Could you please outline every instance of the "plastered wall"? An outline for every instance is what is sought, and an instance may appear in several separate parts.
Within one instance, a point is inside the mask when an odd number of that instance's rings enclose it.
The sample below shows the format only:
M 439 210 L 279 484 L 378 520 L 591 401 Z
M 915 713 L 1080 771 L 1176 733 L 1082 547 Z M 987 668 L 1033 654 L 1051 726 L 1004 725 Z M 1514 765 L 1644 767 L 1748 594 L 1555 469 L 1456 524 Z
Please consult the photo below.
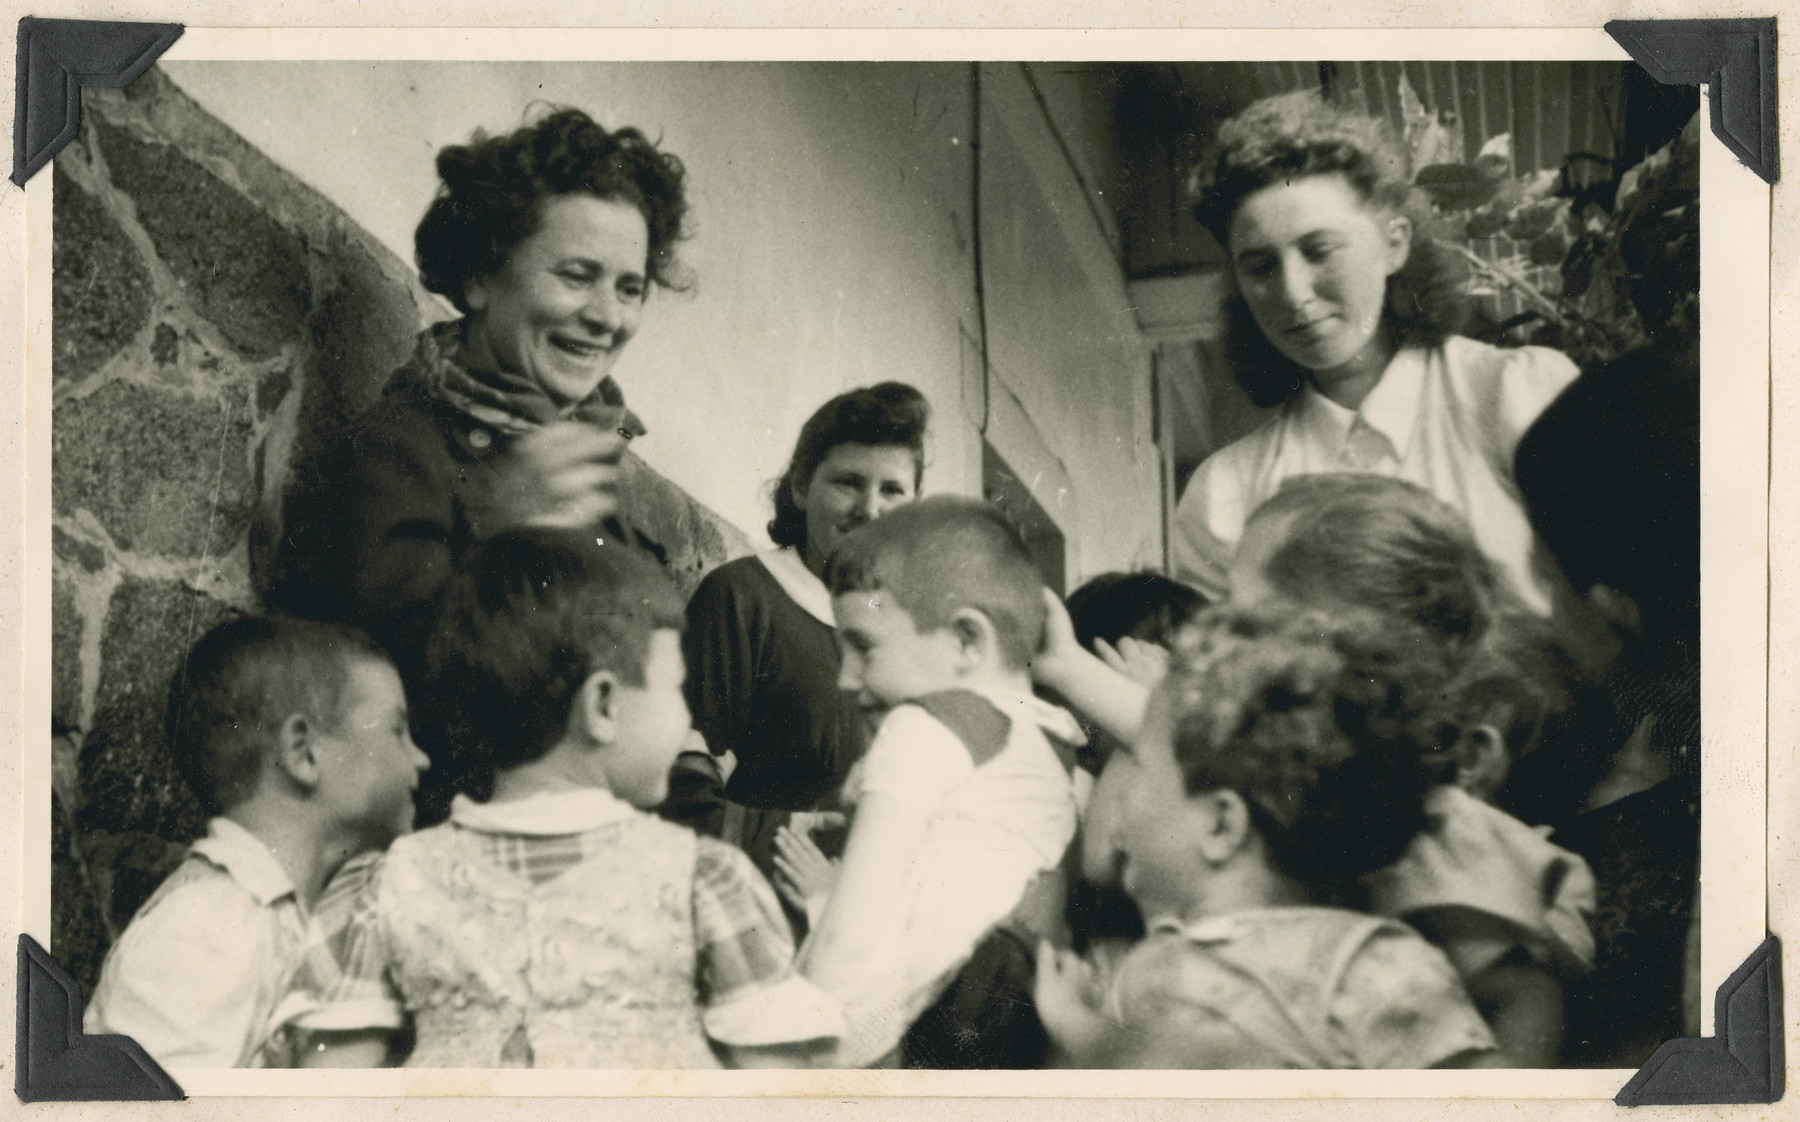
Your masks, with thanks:
M 1161 548 L 1146 350 L 1134 326 L 1117 258 L 1116 221 L 1080 185 L 1107 144 L 1104 107 L 1082 103 L 1068 76 L 1006 64 L 928 63 L 185 63 L 169 64 L 170 75 L 203 105 L 336 204 L 398 255 L 410 260 L 412 231 L 437 185 L 431 157 L 440 146 L 465 140 L 473 128 L 511 129 L 534 99 L 582 107 L 609 126 L 634 123 L 683 159 L 690 175 L 694 235 L 682 250 L 697 282 L 689 294 L 659 294 L 616 374 L 652 433 L 637 445 L 646 462 L 760 543 L 768 512 L 766 485 L 778 475 L 802 422 L 824 398 L 889 377 L 917 384 L 937 410 L 927 490 L 979 491 L 982 429 L 1039 495 L 1068 538 L 1072 576 L 1156 562 Z M 976 292 L 977 222 L 987 303 L 984 317 Z M 977 217 L 974 189 L 978 165 L 983 193 Z M 984 318 L 990 369 L 983 380 Z

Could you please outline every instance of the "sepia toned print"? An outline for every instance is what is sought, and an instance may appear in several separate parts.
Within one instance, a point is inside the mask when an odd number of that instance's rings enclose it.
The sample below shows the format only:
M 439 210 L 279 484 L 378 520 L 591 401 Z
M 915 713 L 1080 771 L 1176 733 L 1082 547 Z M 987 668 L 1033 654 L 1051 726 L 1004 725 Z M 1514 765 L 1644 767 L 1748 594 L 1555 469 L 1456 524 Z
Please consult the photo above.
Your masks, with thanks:
M 531 912 L 585 878 L 594 904 L 627 878 L 584 869 L 623 821 L 684 839 L 651 895 L 687 903 L 609 934 L 520 936 L 581 972 L 581 940 L 722 943 L 701 899 L 755 900 L 750 927 L 780 929 L 767 966 L 719 974 L 704 952 L 628 993 L 688 1009 L 707 1047 L 660 1049 L 656 1016 L 627 1066 L 843 1066 L 839 1036 L 884 1040 L 855 1063 L 928 1070 L 1130 1066 L 1093 1031 L 1151 1033 L 1150 1067 L 1462 1066 L 1624 1069 L 1700 1026 L 1699 285 L 1701 103 L 1672 98 L 1628 62 L 166 63 L 126 91 L 89 91 L 83 133 L 53 168 L 53 950 L 91 988 L 136 915 L 225 803 L 197 796 L 165 728 L 187 649 L 218 622 L 276 611 L 354 624 L 394 657 L 424 753 L 416 853 L 351 862 L 336 888 L 294 886 L 311 928 L 284 1006 L 248 1050 L 281 1067 L 325 1055 L 376 1066 L 424 1056 L 437 1002 L 492 1008 L 508 1026 L 481 1067 L 559 1066 L 550 1019 L 570 1001 L 527 954 L 524 998 L 482 976 L 443 995 L 446 943 L 400 895 L 436 838 L 490 838 L 454 859 Z M 1037 603 L 1020 684 L 981 676 L 1014 624 L 988 591 L 912 590 L 897 559 L 844 587 L 887 600 L 921 686 L 832 711 L 836 694 L 738 692 L 754 642 L 822 663 L 867 661 L 832 609 L 840 545 L 914 501 L 908 490 L 990 502 L 1034 576 L 1061 599 L 1106 573 L 1165 573 L 1213 602 L 1194 626 L 1126 602 L 1097 624 Z M 475 575 L 522 535 L 558 534 L 562 549 L 641 552 L 679 598 L 684 701 L 695 727 L 666 783 L 640 783 L 625 756 L 659 738 L 639 636 L 555 639 L 563 663 L 476 659 L 450 634 L 440 589 Z M 507 141 L 527 153 L 565 105 L 615 140 L 628 127 L 681 175 L 672 221 L 637 177 L 616 188 L 550 161 L 526 176 L 517 219 L 489 218 L 490 255 L 446 284 L 412 227 L 470 173 L 442 155 Z M 1230 959 L 1228 928 L 1313 910 L 1372 919 L 1354 980 L 1301 968 L 1314 993 L 1272 1015 L 1372 1045 L 1361 1018 L 1469 1016 L 1416 1049 L 1268 1048 L 1267 1016 L 1182 973 Z M 805 423 L 831 397 L 888 381 L 916 387 L 930 412 L 923 452 L 881 460 L 870 480 L 785 478 Z M 1065 799 L 1080 830 L 996 881 L 989 864 L 1026 834 L 1003 814 L 943 872 L 921 856 L 950 821 L 984 821 L 1007 789 L 990 781 L 1018 750 L 1006 731 L 1042 721 Z M 1234 610 L 1407 637 L 1438 655 L 1394 678 L 1383 714 L 1328 731 L 1287 715 L 1308 694 L 1339 716 L 1322 653 Z M 1351 837 L 1335 769 L 1363 767 L 1394 720 L 1414 727 L 1417 824 L 1365 866 L 1321 864 L 1298 836 Z M 884 1028 L 838 1020 L 897 958 L 862 932 L 933 938 L 970 893 L 990 898 L 929 977 L 895 982 Z M 819 721 L 827 771 L 784 789 L 782 759 L 713 749 L 710 722 Z M 608 247 L 515 257 L 571 197 L 631 219 L 630 264 Z M 1275 784 L 1199 766 L 1200 750 L 1243 758 L 1259 734 L 1331 748 L 1325 774 Z M 818 487 L 871 488 L 824 547 L 770 537 L 779 485 L 811 516 Z M 1248 723 L 1199 738 L 1182 717 L 1162 759 L 1142 721 L 1193 682 Z M 381 1014 L 363 1024 L 332 985 L 380 945 Z M 1193 1016 L 1234 1027 L 1231 1045 L 1179 1047 Z M 318 106 L 304 125 L 272 127 L 269 108 L 299 96 Z M 1352 502 L 1306 488 L 1363 476 L 1386 481 Z M 1169 830 L 1141 838 L 1127 828 L 1153 793 Z M 1284 685 L 1234 698 L 1241 658 Z M 274 733 L 265 779 L 304 785 Z M 1055 721 L 1012 705 L 1033 684 L 1066 713 Z M 578 791 L 611 792 L 615 810 L 555 810 Z M 898 452 L 912 443 L 880 433 L 836 446 Z M 604 614 L 609 576 L 569 594 Z M 1417 1008 L 1424 960 L 1447 995 Z M 1594 435 L 1627 408 L 1632 440 Z M 733 600 L 694 594 L 729 570 Z M 507 908 L 478 908 L 503 943 Z

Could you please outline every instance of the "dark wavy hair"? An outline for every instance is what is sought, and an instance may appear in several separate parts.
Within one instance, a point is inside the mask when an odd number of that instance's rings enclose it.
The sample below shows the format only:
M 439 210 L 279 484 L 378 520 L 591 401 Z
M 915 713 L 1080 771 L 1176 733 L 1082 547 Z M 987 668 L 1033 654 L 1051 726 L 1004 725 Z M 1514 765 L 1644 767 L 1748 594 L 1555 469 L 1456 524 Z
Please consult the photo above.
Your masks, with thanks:
M 682 630 L 686 618 L 680 593 L 657 564 L 628 546 L 598 544 L 591 535 L 545 529 L 508 531 L 474 546 L 444 590 L 426 653 L 421 707 L 436 718 L 435 737 L 448 753 L 455 780 L 467 793 L 485 798 L 496 769 L 515 767 L 541 757 L 566 731 L 575 694 L 591 673 L 611 670 L 626 686 L 643 686 L 651 635 L 658 629 Z
M 1314 90 L 1264 98 L 1221 125 L 1214 147 L 1190 177 L 1195 217 L 1229 253 L 1229 222 L 1249 195 L 1275 184 L 1311 176 L 1340 175 L 1367 204 L 1412 218 L 1413 236 L 1408 258 L 1388 280 L 1384 323 L 1395 346 L 1438 346 L 1464 326 L 1470 310 L 1464 261 L 1426 235 L 1425 211 L 1411 191 L 1408 161 L 1379 120 L 1330 105 Z M 1234 293 L 1226 300 L 1226 352 L 1240 386 L 1258 407 L 1282 404 L 1300 390 L 1309 372 L 1280 352 L 1262 333 L 1243 298 Z
M 466 145 L 449 145 L 438 152 L 436 165 L 442 186 L 415 232 L 415 259 L 425 288 L 446 297 L 467 315 L 463 292 L 468 281 L 495 273 L 515 247 L 538 227 L 541 202 L 550 197 L 580 192 L 633 204 L 643 216 L 649 233 L 648 277 L 663 288 L 680 289 L 686 282 L 674 257 L 674 244 L 684 237 L 683 222 L 687 212 L 684 168 L 679 158 L 661 151 L 639 130 L 626 126 L 610 133 L 578 108 L 556 108 L 536 122 L 496 137 L 477 130 Z
M 1434 643 L 1403 624 L 1371 615 L 1318 613 L 1280 604 L 1246 608 L 1223 604 L 1204 612 L 1179 634 L 1164 691 L 1171 708 L 1174 755 L 1189 795 L 1229 788 L 1240 795 L 1275 868 L 1311 889 L 1317 903 L 1344 903 L 1356 899 L 1358 878 L 1396 861 L 1426 822 L 1423 797 L 1432 780 L 1426 761 L 1451 736 L 1438 704 L 1444 675 Z
M 776 485 L 774 495 L 774 517 L 766 529 L 776 545 L 801 548 L 807 540 L 806 514 L 793 499 L 794 487 L 806 484 L 833 448 L 845 444 L 907 447 L 915 458 L 915 492 L 922 482 L 924 467 L 924 447 L 931 408 L 922 393 L 910 385 L 891 381 L 842 393 L 821 406 L 804 424 L 788 466 Z
M 1132 572 L 1107 572 L 1092 578 L 1067 596 L 1066 605 L 1077 639 L 1084 648 L 1092 649 L 1097 638 L 1116 644 L 1122 638 L 1129 637 L 1168 646 L 1181 625 L 1210 602 L 1201 593 L 1153 571 Z

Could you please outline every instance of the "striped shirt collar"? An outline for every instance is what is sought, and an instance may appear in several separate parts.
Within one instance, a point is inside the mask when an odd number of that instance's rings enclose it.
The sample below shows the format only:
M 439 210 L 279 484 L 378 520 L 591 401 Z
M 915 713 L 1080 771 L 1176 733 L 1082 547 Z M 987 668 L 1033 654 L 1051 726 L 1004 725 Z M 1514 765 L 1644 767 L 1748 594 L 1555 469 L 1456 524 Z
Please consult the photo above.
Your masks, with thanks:
M 189 852 L 221 868 L 262 906 L 267 907 L 287 896 L 299 902 L 290 875 L 264 843 L 242 825 L 227 817 L 220 816 L 209 820 L 207 835 L 193 843 Z
M 642 813 L 609 791 L 591 787 L 541 793 L 524 798 L 496 803 L 480 803 L 460 794 L 454 799 L 449 819 L 458 826 L 486 833 L 545 836 L 556 836 L 587 832 Z

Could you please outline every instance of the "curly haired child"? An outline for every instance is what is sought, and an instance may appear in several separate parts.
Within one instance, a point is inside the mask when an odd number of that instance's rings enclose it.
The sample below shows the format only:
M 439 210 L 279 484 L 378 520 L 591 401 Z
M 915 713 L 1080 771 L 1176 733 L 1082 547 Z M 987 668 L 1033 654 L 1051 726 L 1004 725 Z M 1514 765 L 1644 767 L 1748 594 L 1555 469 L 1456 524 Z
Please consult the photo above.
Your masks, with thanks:
M 1485 1064 L 1493 1060 L 1493 1038 L 1445 957 L 1408 926 L 1334 905 L 1354 895 L 1357 879 L 1397 858 L 1424 824 L 1425 758 L 1438 732 L 1428 715 L 1440 673 L 1388 622 L 1334 619 L 1283 607 L 1209 611 L 1179 639 L 1168 678 L 1154 691 L 1141 735 L 1107 771 L 1128 807 L 1120 833 L 1122 882 L 1143 913 L 1149 933 L 1101 984 L 1072 953 L 1041 947 L 1035 997 L 1040 1016 L 1068 1066 L 1180 1068 L 1412 1068 Z

